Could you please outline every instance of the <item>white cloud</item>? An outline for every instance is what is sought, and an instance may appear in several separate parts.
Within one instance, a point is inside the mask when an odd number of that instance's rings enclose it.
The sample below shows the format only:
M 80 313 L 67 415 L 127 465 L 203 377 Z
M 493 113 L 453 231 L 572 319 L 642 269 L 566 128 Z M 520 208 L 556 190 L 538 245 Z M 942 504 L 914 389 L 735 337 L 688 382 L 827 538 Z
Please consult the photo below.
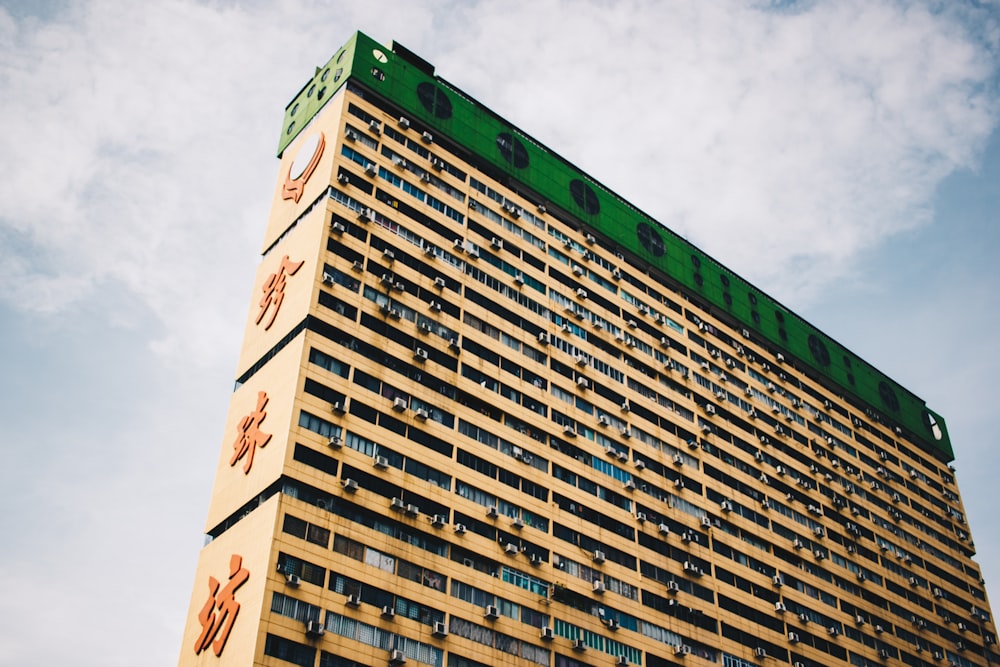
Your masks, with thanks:
M 766 12 L 738 3 L 625 3 L 597 19 L 577 3 L 542 3 L 544 17 L 528 22 L 508 3 L 479 18 L 474 44 L 456 43 L 449 49 L 450 71 L 470 60 L 477 75 L 469 78 L 472 91 L 659 219 L 755 281 L 777 287 L 778 296 L 795 302 L 849 273 L 856 257 L 898 233 L 930 222 L 929 201 L 938 182 L 951 171 L 973 165 L 997 118 L 996 93 L 985 86 L 995 74 L 996 60 L 955 20 L 915 4 L 856 2 L 814 3 L 796 13 Z M 495 71 L 519 73 L 498 80 Z
M 733 267 L 792 301 L 845 276 L 857 254 L 930 219 L 927 203 L 941 177 L 971 164 L 995 120 L 996 106 L 983 85 L 996 65 L 957 20 L 916 5 L 872 2 L 816 3 L 792 13 L 765 11 L 740 3 L 582 3 L 554 1 L 458 5 L 450 9 L 398 4 L 384 8 L 385 25 L 364 26 L 381 39 L 396 38 L 433 59 L 444 74 Z M 0 171 L 1 268 L 22 286 L 4 296 L 20 307 L 52 312 L 92 293 L 104 280 L 120 281 L 147 301 L 167 326 L 158 349 L 209 353 L 196 333 L 229 331 L 243 317 L 245 286 L 273 181 L 272 153 L 281 104 L 361 19 L 357 4 L 325 9 L 306 3 L 278 10 L 193 4 L 127 5 L 97 2 L 73 7 L 63 21 L 38 25 L 3 21 L 4 127 L 0 150 L 8 157 Z

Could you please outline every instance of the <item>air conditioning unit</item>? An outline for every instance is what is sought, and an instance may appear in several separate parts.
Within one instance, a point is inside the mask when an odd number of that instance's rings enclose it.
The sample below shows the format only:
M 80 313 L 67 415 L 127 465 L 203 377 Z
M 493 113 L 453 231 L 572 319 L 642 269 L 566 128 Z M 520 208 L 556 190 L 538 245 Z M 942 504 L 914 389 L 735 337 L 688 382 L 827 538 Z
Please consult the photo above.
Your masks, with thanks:
M 346 478 L 341 481 L 341 484 L 345 491 L 353 493 L 359 489 L 359 485 L 357 481 L 351 478 Z
M 681 656 L 688 655 L 692 652 L 690 646 L 682 644 L 674 645 L 674 656 Z
M 420 361 L 426 361 L 428 358 L 428 352 L 424 349 L 419 347 L 414 350 L 413 357 L 414 359 Z M 406 406 L 405 404 L 405 400 L 397 397 L 396 402 L 402 402 L 402 406 L 396 409 L 396 404 L 394 404 L 394 409 L 400 410 L 404 410 Z
M 706 404 L 704 407 L 705 412 L 709 415 L 713 415 L 716 414 L 716 409 L 714 405 L 710 404 Z
M 682 455 L 678 453 L 673 455 L 672 460 L 675 465 L 680 466 L 684 464 L 684 459 Z
M 390 509 L 396 511 L 405 511 L 406 507 L 406 503 L 402 499 L 397 497 L 393 497 L 390 502 Z
M 520 549 L 518 545 L 512 542 L 508 542 L 504 547 L 505 553 L 509 555 L 516 555 L 520 553 Z
M 733 506 L 731 502 L 727 500 L 720 501 L 720 507 L 723 512 L 730 512 L 733 510 Z
M 333 435 L 328 440 L 328 446 L 332 448 L 339 448 L 343 446 L 343 441 L 341 437 L 337 435 Z
M 775 469 L 775 474 L 781 476 L 785 475 L 787 471 L 786 470 L 783 465 L 777 465 Z
M 489 506 L 486 510 L 486 516 L 489 518 L 497 518 L 499 514 L 497 506 Z
M 386 605 L 381 608 L 381 616 L 388 619 L 390 618 L 394 618 L 395 614 L 395 610 L 393 606 L 390 605 Z
M 800 642 L 800 636 L 795 631 L 789 631 L 788 634 L 788 642 L 794 644 Z
M 389 465 L 388 460 L 385 456 L 381 455 L 377 455 L 373 457 L 373 464 L 376 468 L 383 469 L 387 469 Z
M 440 277 L 436 277 L 434 281 L 435 286 L 442 289 L 446 286 L 446 282 L 444 278 Z
M 712 519 L 706 516 L 701 519 L 700 523 L 702 528 L 707 529 L 712 527 Z
M 592 555 L 592 561 L 599 564 L 605 562 L 606 557 L 604 552 L 600 550 L 595 550 Z
M 442 514 L 436 514 L 431 517 L 431 522 L 432 526 L 437 527 L 443 527 L 447 522 L 447 516 Z
M 573 650 L 580 651 L 585 651 L 587 647 L 585 641 L 582 639 L 574 639 L 572 646 Z
M 839 628 L 835 626 L 831 626 L 827 628 L 827 631 L 830 636 L 835 636 L 833 637 L 839 636 L 840 632 Z
M 783 602 L 779 601 L 774 603 L 774 608 L 775 612 L 780 613 L 784 613 L 788 610 L 786 606 Z
M 360 606 L 362 602 L 359 593 L 350 593 L 344 603 L 348 606 L 356 608 Z
M 659 534 L 664 535 L 668 535 L 670 531 L 669 525 L 662 522 L 658 524 L 658 530 Z
M 421 141 L 428 144 L 433 143 L 433 136 L 430 132 L 424 131 L 421 136 Z
M 419 420 L 424 421 L 429 418 L 429 413 L 426 409 L 422 408 L 418 408 L 415 412 L 415 417 Z
M 757 647 L 754 651 L 755 657 L 759 659 L 766 658 L 767 656 L 766 650 L 762 647 Z
M 666 589 L 668 593 L 675 594 L 679 592 L 680 590 L 679 586 L 676 581 L 668 581 L 666 584 Z
M 524 521 L 519 517 L 515 517 L 511 522 L 511 526 L 516 529 L 520 529 L 524 527 Z
M 641 470 L 645 469 L 646 465 L 645 461 L 640 459 L 635 459 L 634 464 L 637 469 L 641 471 Z
M 499 613 L 497 605 L 486 605 L 484 612 L 484 618 L 490 620 L 494 620 L 499 618 Z
M 598 594 L 602 594 L 606 591 L 606 587 L 605 583 L 601 580 L 594 580 L 592 588 L 594 593 Z
M 780 587 L 784 584 L 783 579 L 781 575 L 774 575 L 772 578 L 772 584 L 776 587 Z
M 826 552 L 818 549 L 814 551 L 814 557 L 818 560 L 824 560 L 826 557 Z
M 523 285 L 525 281 L 524 278 L 523 273 L 519 272 L 517 272 L 514 276 L 514 281 L 518 286 Z
M 627 656 L 623 655 L 619 655 L 617 658 L 615 663 L 617 667 L 626 667 L 629 663 Z M 611 631 L 617 629 L 617 621 L 615 621 L 615 625 L 612 627 L 610 621 L 608 626 Z
M 586 377 L 582 376 L 578 376 L 576 380 L 576 385 L 577 383 L 578 388 L 585 389 L 589 388 L 589 381 Z
M 684 572 L 696 576 L 700 576 L 704 573 L 698 566 L 693 563 L 689 561 L 685 561 L 683 567 Z
M 572 272 L 579 277 L 584 275 L 584 268 L 577 264 L 574 264 L 572 268 Z M 584 291 L 584 296 L 586 293 L 582 288 L 578 289 L 578 295 L 582 291 Z M 586 299 L 586 296 L 582 297 Z
M 440 638 L 448 635 L 447 628 L 445 623 L 441 621 L 434 621 L 433 628 L 432 632 L 433 636 Z
M 462 535 L 466 533 L 467 529 L 465 525 L 461 523 L 457 523 L 454 527 L 454 532 L 459 535 Z
M 549 342 L 549 337 L 548 333 L 544 332 L 539 332 L 537 336 L 538 342 L 543 345 L 547 345 Z
M 635 490 L 636 486 L 634 481 L 630 479 L 623 481 L 623 488 L 629 491 Z
M 300 585 L 301 581 L 300 577 L 295 574 L 286 574 L 286 582 L 289 586 L 293 587 L 297 587 Z
M 392 409 L 398 412 L 405 411 L 407 407 L 407 400 L 401 397 L 396 397 L 393 402 Z
M 389 663 L 392 665 L 398 665 L 406 663 L 406 657 L 402 650 L 396 649 L 390 651 Z
M 311 619 L 306 622 L 306 629 L 305 631 L 308 636 L 315 637 L 321 637 L 324 633 L 324 628 L 319 620 Z
M 564 436 L 572 438 L 576 436 L 576 432 L 574 427 L 570 424 L 563 424 L 563 434 Z

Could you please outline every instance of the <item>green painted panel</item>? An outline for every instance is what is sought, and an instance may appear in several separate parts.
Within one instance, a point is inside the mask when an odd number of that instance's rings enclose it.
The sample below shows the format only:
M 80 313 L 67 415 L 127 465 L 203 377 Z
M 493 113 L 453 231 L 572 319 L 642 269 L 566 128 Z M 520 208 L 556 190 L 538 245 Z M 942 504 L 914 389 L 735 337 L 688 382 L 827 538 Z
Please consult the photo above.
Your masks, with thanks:
M 287 108 L 279 154 L 298 130 L 287 131 L 296 103 L 303 105 L 307 113 L 294 122 L 305 125 L 325 102 L 313 98 L 322 85 L 324 72 L 343 68 L 338 79 L 325 85 L 341 85 L 349 77 L 403 109 L 409 117 L 468 150 L 585 224 L 667 275 L 692 295 L 697 295 L 717 313 L 725 314 L 796 360 L 885 418 L 887 424 L 898 426 L 925 449 L 946 462 L 954 458 L 944 419 L 927 408 L 922 400 L 664 226 L 642 212 L 450 84 L 359 32 L 318 72 Z

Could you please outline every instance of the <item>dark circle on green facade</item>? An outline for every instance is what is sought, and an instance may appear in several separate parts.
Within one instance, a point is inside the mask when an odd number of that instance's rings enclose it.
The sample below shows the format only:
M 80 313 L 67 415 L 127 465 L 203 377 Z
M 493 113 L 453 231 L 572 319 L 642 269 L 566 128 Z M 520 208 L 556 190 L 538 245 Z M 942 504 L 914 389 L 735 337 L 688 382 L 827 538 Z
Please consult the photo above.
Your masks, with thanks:
M 755 294 L 751 292 L 752 293 L 748 293 L 748 297 L 750 304 L 756 306 L 758 302 L 758 298 Z
M 759 325 L 761 321 L 761 317 L 758 311 L 752 309 L 751 314 L 751 318 L 754 323 L 758 325 Z
M 452 105 L 449 98 L 446 93 L 437 86 L 429 82 L 423 82 L 418 85 L 416 90 L 419 101 L 425 110 L 437 118 L 444 119 L 451 118 L 453 112 Z
M 693 277 L 695 283 L 698 287 L 702 287 L 704 282 L 704 280 L 701 274 L 697 272 L 696 272 Z
M 788 340 L 788 336 L 787 332 L 784 327 L 779 327 L 778 332 L 779 336 L 783 341 L 787 341 Z
M 893 389 L 885 381 L 881 381 L 878 388 L 880 396 L 884 405 L 893 412 L 899 412 L 900 406 L 898 399 Z
M 818 364 L 825 367 L 830 365 L 831 359 L 828 351 L 822 340 L 814 334 L 810 334 L 808 338 L 808 346 L 813 357 Z
M 578 207 L 589 215 L 596 215 L 600 213 L 600 203 L 594 190 L 580 179 L 573 179 L 570 183 L 569 188 L 571 196 Z
M 661 237 L 652 226 L 644 222 L 639 222 L 636 228 L 636 234 L 641 246 L 648 252 L 655 257 L 660 257 L 664 255 L 665 251 L 665 246 Z
M 502 157 L 509 163 L 518 169 L 523 169 L 529 165 L 529 156 L 523 143 L 509 132 L 500 132 L 496 138 L 496 143 Z
M 726 291 L 723 295 L 723 299 L 727 306 L 732 306 L 733 302 L 733 299 L 731 295 L 727 292 Z
M 724 274 L 720 274 L 720 280 L 723 286 L 726 288 L 730 287 L 730 281 L 729 277 Z

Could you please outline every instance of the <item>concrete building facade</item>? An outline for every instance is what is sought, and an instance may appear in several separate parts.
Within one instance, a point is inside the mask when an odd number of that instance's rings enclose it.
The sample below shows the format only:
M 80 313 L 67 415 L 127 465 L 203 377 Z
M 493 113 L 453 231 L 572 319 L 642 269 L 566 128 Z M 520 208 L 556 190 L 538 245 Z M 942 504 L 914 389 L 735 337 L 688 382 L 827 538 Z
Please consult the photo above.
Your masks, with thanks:
M 179 664 L 347 667 L 387 665 L 573 667 L 615 665 L 983 666 L 996 663 L 995 628 L 950 462 L 954 458 L 944 419 L 907 390 L 568 162 L 434 74 L 433 66 L 397 43 L 386 47 L 357 32 L 287 106 L 279 147 L 280 164 L 220 458 Z

